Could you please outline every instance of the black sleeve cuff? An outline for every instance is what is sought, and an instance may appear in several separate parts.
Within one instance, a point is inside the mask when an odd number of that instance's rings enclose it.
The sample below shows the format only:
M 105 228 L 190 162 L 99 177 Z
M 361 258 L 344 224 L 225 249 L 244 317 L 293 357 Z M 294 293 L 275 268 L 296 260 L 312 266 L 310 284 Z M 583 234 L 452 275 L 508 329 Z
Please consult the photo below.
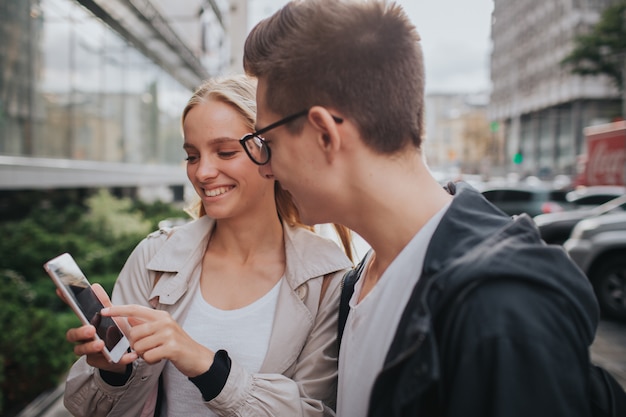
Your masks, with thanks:
M 222 390 L 225 385 L 231 369 L 231 361 L 226 350 L 220 350 L 215 353 L 213 364 L 205 373 L 188 379 L 195 384 L 202 394 L 204 401 L 210 401 L 216 397 Z
M 128 364 L 126 367 L 125 373 L 112 372 L 100 369 L 100 375 L 104 382 L 112 386 L 122 386 L 126 384 L 130 377 L 132 372 L 132 364 Z

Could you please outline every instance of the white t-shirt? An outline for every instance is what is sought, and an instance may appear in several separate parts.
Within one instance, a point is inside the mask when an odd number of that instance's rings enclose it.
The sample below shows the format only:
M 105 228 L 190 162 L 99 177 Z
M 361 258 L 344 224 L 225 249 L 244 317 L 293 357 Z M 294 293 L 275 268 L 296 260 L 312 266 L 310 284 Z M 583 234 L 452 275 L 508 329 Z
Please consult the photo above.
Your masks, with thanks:
M 355 290 L 349 304 L 350 310 L 342 338 L 339 359 L 337 417 L 362 417 L 367 415 L 371 391 L 376 378 L 384 365 L 384 361 L 396 331 L 397 326 L 414 287 L 419 280 L 427 248 L 433 234 L 449 205 L 448 204 L 429 220 L 385 270 L 379 280 L 361 302 L 357 304 L 364 280 L 362 276 L 355 286 Z M 371 255 L 366 261 L 365 271 L 371 260 Z
M 215 352 L 221 349 L 226 350 L 233 361 L 237 361 L 245 369 L 253 373 L 259 371 L 267 352 L 273 324 L 281 279 L 268 293 L 248 306 L 234 310 L 220 310 L 207 303 L 199 290 L 193 300 L 186 318 L 182 327 L 194 340 Z M 190 416 L 217 416 L 210 409 L 206 407 L 200 391 L 189 379 L 168 362 L 163 370 L 163 380 L 165 396 L 162 415 L 171 417 Z

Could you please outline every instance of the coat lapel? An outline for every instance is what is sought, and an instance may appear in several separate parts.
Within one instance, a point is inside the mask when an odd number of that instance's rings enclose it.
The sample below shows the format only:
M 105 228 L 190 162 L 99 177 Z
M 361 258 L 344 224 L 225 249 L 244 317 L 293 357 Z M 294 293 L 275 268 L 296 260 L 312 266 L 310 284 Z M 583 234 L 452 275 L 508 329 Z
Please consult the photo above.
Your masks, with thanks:
M 289 367 L 295 363 L 312 328 L 314 319 L 312 314 L 298 296 L 291 288 L 287 281 L 283 280 L 280 287 L 274 323 L 267 354 L 259 372 L 268 372 L 269 369 L 274 373 L 284 373 Z M 295 343 L 299 341 L 303 343 Z

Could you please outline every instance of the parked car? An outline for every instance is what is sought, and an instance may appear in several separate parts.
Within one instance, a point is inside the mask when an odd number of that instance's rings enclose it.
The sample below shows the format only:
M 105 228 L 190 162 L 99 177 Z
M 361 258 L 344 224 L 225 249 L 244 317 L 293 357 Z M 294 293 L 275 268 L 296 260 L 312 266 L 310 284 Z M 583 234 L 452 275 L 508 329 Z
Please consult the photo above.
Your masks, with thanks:
M 608 186 L 596 186 L 582 187 L 567 193 L 566 198 L 567 202 L 571 205 L 573 209 L 582 208 L 589 208 L 594 206 L 598 206 L 625 194 L 626 194 L 626 187 L 620 186 Z
M 507 214 L 512 215 L 517 215 L 523 213 L 527 213 L 532 217 L 544 213 L 549 213 L 562 211 L 565 203 L 565 198 L 566 192 L 563 190 L 550 188 L 542 186 L 535 186 L 517 185 L 515 186 L 508 186 L 486 187 L 482 192 L 483 196 Z
M 606 315 L 626 322 L 626 212 L 608 214 L 580 221 L 574 228 L 570 238 L 564 243 L 564 247 L 571 258 L 585 273 L 592 284 L 602 311 Z
M 622 195 L 598 206 L 591 206 L 591 208 L 584 208 L 553 213 L 542 214 L 538 215 L 533 218 L 538 228 L 542 238 L 546 243 L 553 244 L 563 244 L 569 237 L 576 224 L 583 219 L 596 217 L 610 213 L 626 211 L 626 195 Z

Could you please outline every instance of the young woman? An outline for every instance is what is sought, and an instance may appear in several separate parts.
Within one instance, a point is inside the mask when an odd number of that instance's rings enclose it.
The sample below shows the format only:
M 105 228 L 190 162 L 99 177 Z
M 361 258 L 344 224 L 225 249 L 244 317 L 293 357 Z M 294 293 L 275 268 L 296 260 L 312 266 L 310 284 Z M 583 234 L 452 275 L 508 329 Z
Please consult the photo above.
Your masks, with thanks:
M 352 263 L 336 244 L 315 234 L 300 222 L 298 212 L 289 195 L 273 180 L 261 176 L 240 145 L 239 139 L 255 129 L 255 83 L 243 75 L 208 81 L 197 90 L 184 110 L 182 118 L 188 177 L 200 198 L 198 219 L 169 231 L 155 232 L 142 241 L 132 253 L 120 274 L 113 293 L 114 305 L 102 311 L 104 315 L 127 317 L 131 327 L 127 334 L 133 349 L 116 364 L 108 363 L 101 354 L 102 342 L 92 340 L 95 330 L 91 325 L 69 330 L 66 339 L 77 344 L 74 350 L 81 357 L 72 368 L 66 382 L 65 407 L 77 416 L 204 416 L 225 415 L 248 416 L 315 416 L 332 415 L 336 396 L 337 360 L 337 312 L 341 278 Z M 350 240 L 346 229 L 338 227 L 346 251 L 350 256 Z

